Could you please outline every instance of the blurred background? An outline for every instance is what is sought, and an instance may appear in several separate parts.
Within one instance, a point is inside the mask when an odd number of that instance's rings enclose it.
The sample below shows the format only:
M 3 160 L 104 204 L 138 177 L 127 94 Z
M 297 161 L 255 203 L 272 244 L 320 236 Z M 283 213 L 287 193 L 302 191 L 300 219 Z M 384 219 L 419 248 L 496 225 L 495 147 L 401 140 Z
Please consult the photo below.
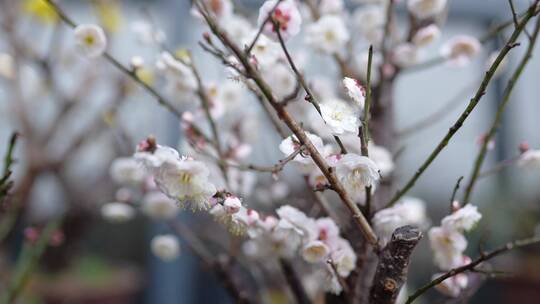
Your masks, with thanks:
M 27 0 L 21 1 L 16 19 L 9 19 L 8 0 L 0 2 L 2 29 L 0 36 L 0 53 L 16 57 L 17 81 L 0 76 L 0 145 L 2 154 L 11 133 L 16 130 L 22 134 L 15 155 L 14 180 L 25 204 L 24 215 L 16 220 L 14 230 L 7 235 L 0 248 L 0 279 L 5 280 L 21 246 L 26 227 L 43 225 L 44 221 L 66 214 L 63 225 L 64 243 L 48 251 L 22 303 L 227 303 L 231 301 L 212 275 L 202 271 L 196 258 L 186 249 L 175 262 L 165 263 L 153 257 L 149 250 L 149 240 L 156 234 L 167 232 L 167 226 L 140 216 L 126 223 L 110 224 L 99 217 L 99 205 L 114 199 L 116 187 L 109 177 L 109 167 L 114 157 L 131 155 L 137 142 L 152 133 L 164 144 L 179 146 L 182 140 L 178 120 L 102 59 L 97 64 L 80 58 L 74 53 L 71 31 L 61 23 L 48 22 L 24 6 Z M 481 54 L 468 66 L 461 68 L 440 65 L 414 73 L 404 73 L 398 79 L 395 93 L 398 131 L 404 132 L 399 144 L 401 153 L 396 157 L 398 186 L 409 177 L 434 147 L 462 110 L 483 76 L 489 55 L 501 47 L 501 39 L 493 39 L 485 45 Z M 196 44 L 205 30 L 201 22 L 191 16 L 189 1 L 173 0 L 136 1 L 60 1 L 65 10 L 79 23 L 107 23 L 110 52 L 127 64 L 132 56 L 140 56 L 151 63 L 159 53 L 143 47 L 133 37 L 133 21 L 150 16 L 155 24 L 164 31 L 170 46 L 188 48 L 192 51 L 205 80 L 218 82 L 223 75 L 223 67 Z M 511 167 L 481 180 L 472 199 L 484 216 L 477 230 L 469 238 L 471 256 L 476 256 L 479 241 L 488 249 L 510 240 L 532 235 L 540 221 L 540 171 Z M 418 182 L 409 195 L 425 200 L 432 223 L 438 223 L 447 212 L 453 186 L 459 177 L 469 175 L 479 146 L 477 142 L 490 125 L 510 72 L 526 48 L 519 47 L 511 51 L 507 67 L 491 86 L 480 104 L 449 145 Z M 537 47 L 530 63 L 518 84 L 484 168 L 488 168 L 519 155 L 519 145 L 526 141 L 531 148 L 540 148 L 540 85 L 540 51 Z M 493 267 L 512 273 L 487 280 L 471 303 L 536 303 L 540 295 L 540 251 L 538 247 L 498 257 Z M 463 33 L 480 37 L 494 25 L 512 18 L 506 0 L 451 0 L 441 39 L 426 49 L 425 58 L 436 57 L 442 44 L 453 36 Z M 424 241 L 415 251 L 408 289 L 413 290 L 434 274 L 428 242 Z M 281 157 L 277 147 L 279 140 L 278 135 L 261 135 L 256 141 L 251 159 L 254 163 L 271 164 Z M 307 70 L 317 73 L 337 74 L 337 69 L 327 57 L 315 56 L 305 65 Z M 302 200 L 302 190 L 293 173 L 285 171 L 291 194 L 287 199 Z M 262 1 L 235 1 L 240 9 L 255 14 Z M 410 132 L 410 126 L 439 112 L 433 123 Z M 181 212 L 182 220 L 196 227 L 201 225 L 191 212 Z M 423 299 L 424 303 L 438 303 L 438 295 L 434 293 Z M 50 63 L 39 59 L 43 53 L 57 54 Z M 401 4 L 399 22 L 406 24 L 405 8 Z M 515 0 L 516 5 L 521 11 L 531 2 Z M 266 176 L 258 180 L 261 188 L 272 180 Z M 23 52 L 22 40 L 37 53 Z M 265 122 L 259 122 L 262 132 L 272 127 Z M 256 206 L 258 198 L 254 193 L 248 200 Z

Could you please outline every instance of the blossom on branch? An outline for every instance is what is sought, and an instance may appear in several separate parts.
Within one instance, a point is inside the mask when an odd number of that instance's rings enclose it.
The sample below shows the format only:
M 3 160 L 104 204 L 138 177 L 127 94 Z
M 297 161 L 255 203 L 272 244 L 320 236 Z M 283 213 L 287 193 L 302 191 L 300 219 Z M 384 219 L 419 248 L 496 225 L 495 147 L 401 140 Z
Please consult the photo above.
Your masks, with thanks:
M 78 48 L 83 55 L 88 57 L 93 58 L 97 57 L 101 55 L 105 52 L 107 45 L 107 39 L 104 32 L 102 28 L 96 25 L 92 24 L 82 24 L 77 26 L 74 30 L 74 35 L 76 44 Z
M 479 41 L 475 38 L 471 36 L 463 35 L 459 35 L 446 42 L 441 49 L 441 55 L 448 59 L 448 63 L 455 66 L 463 66 L 469 63 L 473 57 L 477 55 L 481 50 L 481 45 Z
M 364 193 L 366 187 L 374 187 L 379 179 L 380 177 L 378 166 L 373 161 L 367 157 L 351 153 L 348 153 L 339 160 L 336 167 L 336 175 L 345 188 L 349 195 L 353 197 L 358 197 L 360 193 Z
M 446 6 L 446 0 L 408 0 L 407 7 L 410 13 L 417 18 L 421 19 L 425 19 L 430 17 L 434 17 L 442 12 Z
M 281 35 L 284 40 L 287 40 L 296 35 L 300 32 L 302 20 L 301 15 L 294 0 L 285 0 L 278 4 L 276 8 L 277 0 L 269 0 L 264 3 L 259 10 L 259 15 L 257 21 L 259 27 L 263 26 L 263 33 L 268 37 L 276 41 L 278 40 L 278 37 L 275 26 L 277 26 Z M 270 20 L 267 21 L 269 14 L 271 14 Z
M 327 54 L 338 54 L 345 50 L 346 45 L 350 38 L 349 32 L 344 22 L 342 17 L 331 15 L 325 15 L 316 22 L 307 26 L 306 29 L 306 42 L 311 46 L 317 50 Z
M 357 133 L 360 125 L 360 121 L 358 117 L 358 112 L 350 106 L 344 101 L 336 98 L 330 99 L 323 102 L 319 105 L 320 107 L 322 117 L 330 129 L 333 134 L 338 135 L 345 133 Z

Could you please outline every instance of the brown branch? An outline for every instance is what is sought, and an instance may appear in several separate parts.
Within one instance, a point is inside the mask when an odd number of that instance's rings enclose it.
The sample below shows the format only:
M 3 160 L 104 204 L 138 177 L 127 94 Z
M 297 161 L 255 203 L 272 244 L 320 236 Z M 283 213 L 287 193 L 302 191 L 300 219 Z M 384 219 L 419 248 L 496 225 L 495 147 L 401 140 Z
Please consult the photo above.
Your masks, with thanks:
M 437 285 L 441 283 L 445 280 L 451 277 L 456 275 L 468 271 L 472 271 L 476 269 L 474 268 L 483 262 L 491 259 L 499 255 L 515 248 L 523 247 L 535 244 L 540 243 L 540 236 L 530 238 L 511 242 L 492 251 L 488 253 L 484 253 L 480 255 L 477 259 L 463 266 L 453 269 L 431 281 L 420 288 L 408 297 L 406 304 L 410 304 L 428 290 Z
M 311 302 L 304 288 L 300 279 L 296 273 L 292 264 L 288 261 L 280 257 L 279 262 L 281 269 L 290 288 L 298 304 L 307 304 L 311 303 Z
M 397 229 L 393 232 L 392 237 L 388 244 L 381 252 L 379 261 L 370 292 L 370 303 L 377 304 L 394 304 L 397 297 L 402 286 L 406 282 L 409 262 L 413 250 L 422 237 L 422 234 L 417 227 L 409 226 L 404 226 Z
M 245 164 L 241 164 L 227 163 L 228 166 L 236 168 L 240 170 L 247 171 L 251 170 L 261 172 L 270 172 L 268 173 L 276 174 L 281 171 L 285 168 L 286 164 L 293 160 L 296 156 L 304 152 L 305 148 L 302 146 L 286 157 L 278 161 L 278 163 L 272 166 L 262 166 L 250 164 L 246 165 Z
M 417 170 L 415 174 L 411 177 L 402 189 L 397 191 L 393 197 L 389 201 L 386 206 L 392 205 L 396 202 L 415 185 L 416 182 L 425 171 L 447 145 L 451 139 L 463 125 L 466 120 L 475 108 L 481 99 L 485 94 L 487 87 L 501 62 L 511 49 L 515 47 L 518 38 L 530 19 L 535 15 L 537 3 L 536 1 L 529 9 L 528 13 L 519 24 L 519 27 L 515 29 L 505 45 L 501 50 L 493 63 L 486 73 L 486 74 L 478 89 L 466 108 L 432 152 Z
M 533 34 L 530 39 L 528 47 L 518 66 L 510 78 L 503 94 L 503 97 L 491 126 L 484 139 L 472 170 L 471 177 L 465 191 L 463 202 L 463 204 L 467 204 L 471 197 L 475 185 L 480 173 L 481 168 L 487 154 L 489 143 L 496 133 L 501 123 L 504 112 L 508 103 L 509 103 L 511 95 L 515 86 L 531 58 L 540 29 L 540 17 L 536 23 Z

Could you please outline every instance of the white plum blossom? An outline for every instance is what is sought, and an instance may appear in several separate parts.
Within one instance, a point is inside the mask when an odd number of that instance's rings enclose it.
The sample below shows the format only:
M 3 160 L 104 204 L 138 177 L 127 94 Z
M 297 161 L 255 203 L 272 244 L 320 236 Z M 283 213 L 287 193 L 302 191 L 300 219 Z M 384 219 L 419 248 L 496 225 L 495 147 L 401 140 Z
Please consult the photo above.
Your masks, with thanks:
M 138 161 L 131 157 L 121 157 L 116 159 L 111 163 L 110 170 L 110 174 L 113 181 L 119 184 L 124 185 L 136 185 L 142 183 L 146 177 L 146 174 L 144 169 Z
M 375 186 L 380 176 L 378 167 L 372 160 L 367 157 L 351 153 L 348 153 L 341 158 L 337 164 L 336 169 L 336 174 L 348 193 L 352 196 L 355 197 L 364 192 L 366 187 Z
M 368 5 L 366 6 L 362 6 L 355 10 L 353 14 L 353 19 L 354 25 L 359 31 L 365 39 L 372 43 L 377 43 L 381 40 L 384 30 L 384 26 L 386 19 L 386 15 L 384 6 L 378 5 Z
M 394 63 L 400 67 L 408 67 L 417 63 L 418 61 L 418 51 L 415 45 L 408 43 L 404 43 L 395 47 L 392 56 Z
M 338 15 L 342 13 L 344 9 L 344 1 L 342 0 L 321 0 L 319 3 L 319 11 L 321 15 L 331 14 L 335 14 Z
M 240 44 L 246 40 L 247 38 L 251 36 L 253 29 L 249 21 L 242 17 L 237 15 L 232 15 L 224 20 L 223 19 L 222 25 L 224 30 L 228 35 L 235 43 Z
M 302 256 L 304 260 L 310 263 L 317 263 L 324 262 L 326 258 L 330 252 L 330 248 L 323 242 L 318 240 L 313 240 L 304 245 L 302 249 Z
M 134 33 L 140 43 L 144 45 L 163 44 L 166 40 L 166 34 L 160 29 L 155 28 L 151 23 L 147 21 L 140 20 L 132 23 L 130 26 L 131 31 Z
M 439 14 L 443 11 L 446 6 L 447 0 L 408 0 L 407 5 L 408 10 L 417 18 L 422 19 L 433 17 Z
M 481 45 L 479 41 L 475 38 L 471 36 L 464 35 L 460 35 L 451 39 L 444 44 L 441 48 L 441 55 L 446 58 L 448 63 L 455 66 L 463 66 L 469 63 L 472 58 L 478 54 L 481 50 Z
M 275 94 L 276 98 L 281 99 L 290 94 L 293 93 L 296 87 L 296 78 L 291 69 L 283 64 L 273 64 L 275 65 L 268 66 L 262 70 L 262 77 L 266 80 L 272 91 Z
M 358 117 L 358 112 L 350 106 L 344 101 L 336 98 L 335 98 L 333 99 L 326 100 L 319 104 L 320 108 L 322 117 L 330 129 L 333 134 L 338 135 L 345 133 L 357 133 L 360 125 L 360 121 Z
M 271 16 L 271 20 L 270 20 L 264 24 L 263 33 L 270 38 L 276 41 L 279 39 L 274 27 L 274 22 L 277 23 L 281 36 L 285 41 L 298 34 L 301 28 L 302 18 L 300 13 L 294 0 L 284 0 L 276 7 Z M 263 4 L 259 10 L 259 14 L 257 23 L 260 28 L 267 19 L 269 14 L 271 13 L 277 2 L 277 0 L 268 0 Z
M 431 247 L 434 253 L 435 262 L 440 269 L 447 270 L 458 267 L 462 264 L 464 258 L 463 253 L 467 246 L 467 241 L 461 232 L 454 230 L 447 229 L 443 227 L 434 227 L 429 230 L 428 234 Z
M 331 258 L 336 267 L 337 272 L 340 276 L 344 277 L 348 277 L 351 272 L 355 269 L 357 257 L 349 242 L 343 239 L 339 239 L 336 247 L 331 254 Z
M 483 216 L 478 212 L 477 207 L 472 205 L 468 204 L 442 219 L 441 223 L 444 228 L 450 230 L 454 230 L 462 232 L 471 230 Z
M 536 150 L 530 149 L 523 153 L 520 157 L 518 161 L 518 165 L 521 167 L 528 168 L 535 168 L 540 167 L 540 150 Z
M 135 216 L 135 211 L 132 206 L 125 203 L 114 202 L 104 204 L 101 208 L 101 214 L 103 218 L 111 222 L 118 223 L 125 222 L 131 219 Z
M 178 92 L 178 94 L 183 94 L 191 96 L 191 95 L 197 88 L 197 82 L 195 77 L 193 73 L 190 68 L 180 61 L 176 59 L 173 55 L 167 52 L 162 52 L 156 64 L 156 65 L 160 70 L 164 71 L 167 78 L 169 88 L 174 89 L 174 92 Z
M 291 135 L 282 141 L 279 146 L 280 151 L 285 155 L 285 157 L 289 156 L 299 149 L 302 145 L 301 144 L 295 135 Z M 305 152 L 298 153 L 292 161 L 294 163 L 300 165 L 300 169 L 306 172 L 310 172 L 310 170 L 314 168 L 314 163 L 309 155 L 306 150 Z M 305 132 L 307 137 L 312 143 L 316 149 L 319 153 L 323 153 L 325 151 L 325 147 L 321 138 L 313 133 Z
M 342 17 L 331 15 L 325 15 L 316 22 L 306 27 L 306 42 L 311 46 L 317 50 L 327 54 L 338 54 L 344 50 L 350 38 L 350 35 Z
M 251 55 L 255 58 L 257 65 L 263 68 L 271 66 L 275 64 L 281 56 L 282 52 L 279 44 L 275 42 L 263 35 L 260 35 L 253 47 L 251 51 Z M 257 32 L 255 32 L 247 38 L 242 42 L 246 45 L 250 44 L 253 40 Z
M 368 145 L 369 156 L 377 165 L 380 171 L 380 174 L 384 177 L 388 176 L 391 174 L 395 167 L 392 154 L 385 148 L 381 146 L 376 145 L 371 142 Z
M 144 140 L 139 146 L 136 152 L 133 157 L 149 171 L 153 171 L 157 169 L 167 162 L 173 162 L 177 161 L 181 158 L 178 153 L 175 149 L 166 146 L 156 145 L 155 148 L 149 148 L 154 150 L 152 151 L 147 151 L 148 148 L 143 146 L 147 143 Z
M 405 197 L 393 206 L 379 211 L 374 215 L 372 221 L 375 231 L 385 244 L 390 238 L 395 229 L 407 225 L 419 226 L 420 228 L 426 225 L 427 219 L 425 204 L 422 200 L 410 197 Z
M 82 24 L 77 26 L 74 30 L 75 41 L 77 46 L 82 54 L 87 57 L 92 58 L 98 57 L 104 53 L 106 49 L 107 45 L 107 39 L 105 33 L 102 28 L 94 24 Z
M 238 197 L 232 196 L 227 196 L 223 202 L 223 205 L 225 212 L 229 214 L 233 214 L 238 212 L 242 206 L 242 202 L 241 201 Z
M 468 277 L 466 273 L 460 273 L 456 275 L 449 277 L 439 284 L 437 284 L 434 288 L 443 294 L 450 297 L 458 297 L 461 293 L 468 285 Z M 438 273 L 432 276 L 433 280 L 439 277 L 445 273 Z
M 238 82 L 232 81 L 225 81 L 217 86 L 215 95 L 214 100 L 218 103 L 223 105 L 226 111 L 233 112 L 238 110 L 242 107 L 244 99 L 244 94 L 243 88 Z
M 170 197 L 178 201 L 181 206 L 190 206 L 192 210 L 207 210 L 210 206 L 210 200 L 216 192 L 215 186 L 208 181 L 209 171 L 205 164 L 199 161 L 187 158 L 183 158 L 176 161 L 163 163 L 158 170 L 153 174 L 158 188 Z
M 349 97 L 358 104 L 361 109 L 364 107 L 366 94 L 365 88 L 361 85 L 360 81 L 357 80 L 349 77 L 345 77 L 343 80 L 343 84 Z
M 415 34 L 412 39 L 412 42 L 418 47 L 423 47 L 428 45 L 433 42 L 439 38 L 441 34 L 440 30 L 438 26 L 434 24 L 431 24 L 418 30 Z
M 179 256 L 180 252 L 180 245 L 178 240 L 176 236 L 168 234 L 164 235 L 159 235 L 154 237 L 151 241 L 151 250 L 153 254 L 165 262 L 169 262 L 175 260 Z
M 142 201 L 142 211 L 148 216 L 153 219 L 160 220 L 166 220 L 175 218 L 178 213 L 179 209 L 177 206 L 175 201 L 167 196 L 163 193 L 158 191 L 152 191 L 145 195 Z

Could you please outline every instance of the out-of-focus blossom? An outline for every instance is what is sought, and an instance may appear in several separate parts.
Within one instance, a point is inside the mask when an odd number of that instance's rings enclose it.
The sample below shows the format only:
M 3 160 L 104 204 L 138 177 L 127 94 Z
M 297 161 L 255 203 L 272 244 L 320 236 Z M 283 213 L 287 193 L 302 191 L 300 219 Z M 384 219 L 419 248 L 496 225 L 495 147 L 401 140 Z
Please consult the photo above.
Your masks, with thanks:
M 443 227 L 434 227 L 429 230 L 428 234 L 432 250 L 433 250 L 435 262 L 440 269 L 447 270 L 460 266 L 463 260 L 463 252 L 467 246 L 467 241 L 461 232 L 454 230 L 447 229 Z
M 379 211 L 373 216 L 372 223 L 377 234 L 385 244 L 389 240 L 395 229 L 407 225 L 413 225 L 421 228 L 426 226 L 427 218 L 425 204 L 422 200 L 410 197 L 405 197 L 393 206 Z
M 178 213 L 179 209 L 176 205 L 175 201 L 167 196 L 163 193 L 158 191 L 154 191 L 146 194 L 143 199 L 142 211 L 148 216 L 153 219 L 162 220 L 166 220 L 175 218 Z
M 266 80 L 272 91 L 279 100 L 293 93 L 296 87 L 296 78 L 291 69 L 286 66 L 282 64 L 275 64 L 271 66 L 268 66 L 262 70 L 262 77 Z
M 0 53 L 0 76 L 8 79 L 12 79 L 14 77 L 15 73 L 14 65 L 14 61 L 12 56 L 6 53 Z
M 342 17 L 331 15 L 325 15 L 316 22 L 306 27 L 306 42 L 311 46 L 317 50 L 327 54 L 339 54 L 345 49 L 346 45 L 350 38 L 350 35 Z
M 144 169 L 138 161 L 133 158 L 129 157 L 120 157 L 113 161 L 110 167 L 110 174 L 112 179 L 117 183 L 123 185 L 135 185 L 139 184 L 143 182 L 146 176 Z
M 344 9 L 344 1 L 342 0 L 321 0 L 319 4 L 319 11 L 321 15 L 331 14 L 335 14 L 338 15 L 342 13 Z
M 356 9 L 353 14 L 353 21 L 354 27 L 358 29 L 362 36 L 362 37 L 372 43 L 379 43 L 382 37 L 384 30 L 384 26 L 386 19 L 385 8 L 380 5 L 366 5 L 368 6 L 363 6 Z
M 279 44 L 271 40 L 265 36 L 261 35 L 257 40 L 252 49 L 251 54 L 255 59 L 258 66 L 263 68 L 272 66 L 277 62 L 281 55 L 281 50 Z M 244 40 L 244 44 L 247 45 L 251 44 L 254 38 L 255 34 L 254 33 Z
M 163 44 L 166 40 L 166 34 L 160 29 L 156 28 L 149 22 L 143 20 L 139 20 L 131 23 L 130 28 L 135 35 L 137 39 L 141 44 L 148 45 L 152 45 L 156 44 L 159 45 Z
M 442 219 L 441 223 L 444 228 L 450 230 L 454 230 L 462 232 L 471 230 L 478 222 L 483 216 L 478 212 L 477 207 L 470 204 L 468 204 Z
M 80 52 L 85 56 L 90 58 L 94 58 L 100 56 L 105 52 L 107 45 L 107 39 L 104 32 L 102 28 L 96 25 L 92 24 L 82 24 L 77 26 L 74 30 L 74 35 L 76 44 Z
M 418 61 L 418 51 L 415 45 L 408 43 L 404 43 L 397 46 L 394 50 L 392 56 L 393 62 L 400 67 L 407 67 L 416 64 Z
M 452 65 L 459 66 L 463 66 L 469 63 L 473 57 L 475 57 L 481 50 L 481 45 L 479 41 L 475 38 L 471 36 L 464 35 L 460 35 L 451 39 L 444 44 L 441 49 L 441 55 L 446 58 L 448 63 Z
M 228 214 L 233 214 L 238 212 L 242 206 L 242 202 L 241 201 L 238 197 L 234 196 L 229 196 L 224 200 L 223 205 L 223 206 L 225 210 Z
M 180 245 L 178 240 L 176 236 L 168 234 L 164 235 L 159 235 L 154 237 L 151 242 L 151 250 L 153 254 L 165 262 L 169 262 L 175 260 L 180 254 Z
M 423 19 L 436 16 L 442 12 L 446 6 L 446 0 L 408 0 L 407 5 L 408 9 L 416 18 Z
M 521 167 L 532 168 L 536 168 L 540 167 L 540 150 L 529 149 L 521 155 L 518 161 L 518 165 Z
M 101 214 L 103 218 L 111 222 L 119 223 L 127 221 L 131 219 L 135 216 L 135 211 L 132 206 L 125 203 L 113 202 L 104 204 L 101 208 Z
M 301 15 L 294 1 L 292 0 L 284 0 L 272 11 L 278 0 L 269 0 L 264 3 L 259 10 L 259 14 L 257 22 L 260 28 L 267 19 L 269 14 L 272 12 L 271 19 L 264 24 L 263 33 L 270 38 L 276 41 L 278 40 L 278 36 L 276 32 L 274 23 L 276 23 L 283 40 L 287 40 L 296 35 L 300 32 L 302 20 Z
M 418 47 L 423 47 L 428 45 L 439 38 L 441 33 L 440 34 L 440 30 L 438 26 L 434 24 L 431 24 L 418 30 L 412 39 L 413 43 Z
M 436 290 L 447 296 L 452 297 L 458 297 L 461 293 L 468 285 L 468 277 L 466 273 L 461 273 L 446 279 L 442 283 L 435 285 Z M 438 273 L 433 275 L 432 279 L 435 279 L 444 274 L 445 273 Z
M 251 36 L 253 29 L 249 21 L 242 17 L 237 15 L 232 15 L 222 22 L 223 29 L 234 42 L 239 45 L 244 42 L 247 38 Z
M 304 245 L 302 249 L 302 256 L 307 262 L 312 263 L 319 263 L 324 261 L 330 252 L 330 248 L 323 242 L 318 240 L 313 240 Z
M 360 123 L 358 116 L 358 111 L 356 111 L 344 101 L 336 98 L 337 99 L 326 100 L 319 105 L 320 107 L 322 117 L 334 135 L 339 135 L 345 133 L 357 133 Z

